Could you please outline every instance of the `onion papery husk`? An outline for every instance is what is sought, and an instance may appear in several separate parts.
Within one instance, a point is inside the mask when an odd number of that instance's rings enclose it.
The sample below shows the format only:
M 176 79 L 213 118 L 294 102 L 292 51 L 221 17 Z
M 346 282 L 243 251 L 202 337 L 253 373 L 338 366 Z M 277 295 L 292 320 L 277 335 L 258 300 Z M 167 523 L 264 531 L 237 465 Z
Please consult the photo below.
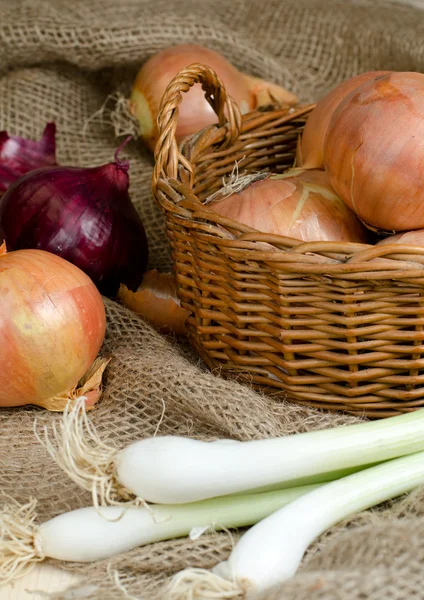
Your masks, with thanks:
M 255 173 L 239 175 L 239 173 L 233 172 L 230 177 L 221 188 L 206 198 L 203 205 L 207 205 L 216 201 L 222 200 L 228 197 L 234 193 L 241 193 L 254 183 L 262 180 L 271 178 L 273 173 L 265 172 L 255 172 Z M 283 173 L 281 177 L 282 179 L 285 175 Z
M 143 281 L 136 292 L 132 292 L 122 283 L 118 293 L 118 299 L 129 309 L 143 317 L 162 333 L 173 333 L 177 335 L 185 335 L 187 332 L 186 321 L 190 314 L 190 312 L 181 307 L 176 291 L 176 285 L 174 277 L 171 273 L 160 273 L 156 270 L 150 270 L 144 276 Z
M 73 389 L 60 395 L 46 399 L 37 401 L 32 404 L 39 406 L 52 412 L 63 412 L 66 407 L 72 408 L 81 397 L 85 397 L 85 410 L 92 410 L 101 397 L 102 393 L 102 385 L 103 373 L 112 358 L 99 358 L 95 360 L 93 364 L 87 372 Z
M 397 232 L 394 230 L 387 230 L 379 228 L 369 224 L 362 219 L 358 216 L 358 218 L 367 229 L 378 237 L 376 238 L 386 238 L 395 235 Z

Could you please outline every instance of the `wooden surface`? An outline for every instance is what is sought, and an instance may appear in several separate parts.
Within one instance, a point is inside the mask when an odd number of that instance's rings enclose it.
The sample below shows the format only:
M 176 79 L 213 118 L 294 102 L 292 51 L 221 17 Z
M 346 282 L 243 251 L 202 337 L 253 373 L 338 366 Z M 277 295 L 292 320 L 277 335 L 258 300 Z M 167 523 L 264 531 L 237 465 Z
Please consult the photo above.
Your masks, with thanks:
M 79 578 L 74 574 L 68 571 L 62 570 L 46 564 L 41 564 L 36 566 L 29 574 L 17 580 L 12 584 L 5 585 L 0 587 L 0 600 L 39 600 L 46 597 L 41 594 L 36 593 L 36 590 L 42 590 L 44 593 L 49 592 L 59 592 L 64 590 L 71 585 L 78 582 Z

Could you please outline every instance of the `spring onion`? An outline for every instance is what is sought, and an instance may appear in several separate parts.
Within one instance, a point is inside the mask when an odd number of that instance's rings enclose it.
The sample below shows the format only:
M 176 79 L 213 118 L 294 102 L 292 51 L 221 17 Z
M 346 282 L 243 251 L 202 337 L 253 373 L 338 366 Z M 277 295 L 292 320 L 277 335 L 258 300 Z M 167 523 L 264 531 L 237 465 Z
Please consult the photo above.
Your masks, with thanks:
M 93 504 L 109 504 L 138 497 L 150 502 L 169 504 L 186 503 L 250 490 L 267 489 L 278 484 L 280 488 L 332 479 L 331 474 L 335 470 L 340 478 L 345 470 L 366 466 L 424 450 L 424 409 L 386 419 L 269 439 L 248 441 L 221 440 L 206 442 L 175 436 L 161 436 L 142 439 L 120 450 L 106 446 L 99 437 L 80 402 L 65 412 L 58 428 L 53 429 L 53 441 L 45 427 L 44 441 L 50 454 L 77 484 L 93 493 Z
M 299 566 L 305 551 L 315 538 L 331 527 L 349 516 L 407 492 L 424 483 L 424 451 L 384 463 L 326 484 L 308 493 L 272 514 L 247 531 L 235 546 L 228 559 L 215 566 L 212 571 L 186 569 L 175 577 L 167 598 L 174 600 L 197 597 L 193 591 L 200 588 L 204 594 L 202 598 L 238 597 L 238 593 L 245 592 L 247 598 L 280 583 L 294 575 Z M 208 586 L 217 596 L 207 595 Z
M 219 529 L 251 525 L 271 514 L 286 504 L 319 486 L 313 485 L 296 488 L 243 496 L 218 498 L 185 505 L 161 505 L 123 508 L 118 506 L 109 506 L 98 509 L 92 507 L 82 508 L 62 514 L 38 526 L 35 523 L 35 500 L 22 507 L 12 499 L 0 511 L 0 585 L 14 578 L 24 575 L 35 563 L 48 557 L 60 560 L 86 562 L 104 559 L 142 545 L 188 535 L 193 530 Z

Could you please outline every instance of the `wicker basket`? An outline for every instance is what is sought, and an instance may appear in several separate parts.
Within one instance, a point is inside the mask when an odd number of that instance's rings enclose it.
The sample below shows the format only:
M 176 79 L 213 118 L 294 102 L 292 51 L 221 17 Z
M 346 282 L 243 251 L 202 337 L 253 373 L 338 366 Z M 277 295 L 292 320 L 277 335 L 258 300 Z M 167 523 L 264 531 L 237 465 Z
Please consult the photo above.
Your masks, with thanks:
M 153 193 L 166 215 L 168 233 L 182 305 L 192 313 L 187 322 L 191 341 L 209 368 L 240 378 L 268 392 L 281 393 L 298 402 L 333 410 L 342 410 L 374 417 L 385 417 L 413 410 L 424 405 L 424 250 L 407 246 L 351 244 L 324 242 L 305 243 L 279 236 L 265 234 L 218 215 L 202 204 L 206 197 L 222 186 L 223 177 L 232 173 L 236 160 L 240 171 L 270 170 L 280 172 L 293 165 L 297 139 L 312 106 L 247 114 L 243 118 L 211 68 L 196 64 L 180 72 L 165 92 L 158 122 L 161 134 L 156 148 Z M 181 95 L 197 82 L 202 83 L 206 96 L 217 114 L 219 125 L 206 128 L 178 148 L 175 132 Z

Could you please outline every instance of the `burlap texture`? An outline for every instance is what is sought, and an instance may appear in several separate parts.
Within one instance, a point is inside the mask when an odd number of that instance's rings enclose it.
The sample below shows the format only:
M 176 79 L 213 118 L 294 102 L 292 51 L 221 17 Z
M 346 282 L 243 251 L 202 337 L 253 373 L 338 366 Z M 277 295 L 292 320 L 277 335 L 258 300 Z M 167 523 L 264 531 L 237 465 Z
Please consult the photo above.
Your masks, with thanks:
M 374 0 L 268 0 L 266 4 L 251 0 L 73 0 L 24 0 L 20 1 L 0 0 L 0 128 L 15 134 L 38 138 L 46 122 L 54 119 L 58 128 L 58 162 L 86 166 L 110 161 L 118 143 L 107 111 L 101 110 L 107 98 L 118 90 L 126 94 L 141 63 L 154 52 L 173 43 L 192 41 L 205 44 L 225 54 L 238 68 L 287 86 L 305 101 L 314 100 L 343 78 L 369 69 L 424 70 L 424 15 L 419 8 Z M 351 423 L 356 418 L 325 413 L 290 404 L 277 397 L 265 397 L 236 382 L 225 381 L 207 371 L 187 345 L 165 337 L 114 302 L 106 301 L 108 328 L 104 351 L 113 357 L 107 372 L 104 398 L 91 416 L 103 439 L 119 448 L 145 435 L 176 433 L 206 439 L 217 437 L 250 439 Z M 424 597 L 424 543 L 424 494 L 419 492 L 382 511 L 365 513 L 327 533 L 310 549 L 297 576 L 267 596 L 267 600 L 341 599 L 403 600 Z M 33 436 L 34 417 L 49 422 L 61 417 L 31 408 L 0 411 L 0 488 L 24 502 L 31 494 L 39 499 L 38 512 L 41 521 L 67 510 L 89 504 L 91 498 L 62 474 Z M 209 567 L 227 556 L 233 542 L 227 533 L 205 535 L 195 542 L 181 540 L 158 543 L 94 565 L 67 565 L 84 575 L 86 584 L 93 585 L 90 597 L 103 600 L 135 597 L 150 600 L 160 593 L 165 577 L 186 566 Z M 123 152 L 131 161 L 131 194 L 145 224 L 149 241 L 151 268 L 168 269 L 171 263 L 162 215 L 150 197 L 152 157 L 135 141 Z

